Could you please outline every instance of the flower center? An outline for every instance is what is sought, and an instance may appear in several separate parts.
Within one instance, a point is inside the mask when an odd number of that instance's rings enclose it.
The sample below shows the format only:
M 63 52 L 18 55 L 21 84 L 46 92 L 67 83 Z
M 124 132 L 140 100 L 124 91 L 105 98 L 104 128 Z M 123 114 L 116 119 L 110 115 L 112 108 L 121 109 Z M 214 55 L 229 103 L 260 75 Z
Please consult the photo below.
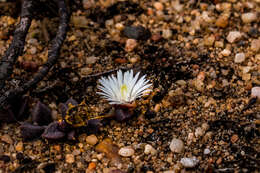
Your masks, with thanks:
M 126 100 L 127 91 L 128 89 L 126 84 L 123 84 L 120 88 L 121 95 L 124 101 L 125 100 Z

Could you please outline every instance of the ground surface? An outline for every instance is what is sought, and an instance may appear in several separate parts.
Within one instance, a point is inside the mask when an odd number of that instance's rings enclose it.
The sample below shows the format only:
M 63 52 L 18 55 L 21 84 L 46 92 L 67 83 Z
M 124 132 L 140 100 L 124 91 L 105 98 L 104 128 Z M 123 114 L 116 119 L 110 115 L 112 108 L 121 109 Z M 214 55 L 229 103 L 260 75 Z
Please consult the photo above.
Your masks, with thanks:
M 260 172 L 260 154 L 259 125 L 260 115 L 259 104 L 254 104 L 248 110 L 243 110 L 249 101 L 251 88 L 260 85 L 260 35 L 259 24 L 260 0 L 254 0 L 203 1 L 187 0 L 131 1 L 101 0 L 97 2 L 86 0 L 80 8 L 73 11 L 70 22 L 70 27 L 59 58 L 58 62 L 46 78 L 40 83 L 36 89 L 28 93 L 30 97 L 30 109 L 39 100 L 51 108 L 54 120 L 60 118 L 59 104 L 71 97 L 80 102 L 85 98 L 95 111 L 101 114 L 106 110 L 110 110 L 110 105 L 96 94 L 97 77 L 87 76 L 120 68 L 142 71 L 153 84 L 154 96 L 145 107 L 146 112 L 143 116 L 137 112 L 135 116 L 126 122 L 120 123 L 113 120 L 106 120 L 100 132 L 89 138 L 87 133 L 80 133 L 76 141 L 49 142 L 40 138 L 33 141 L 23 141 L 20 134 L 19 124 L 2 124 L 0 131 L 0 172 L 24 171 L 31 172 L 41 171 L 76 172 L 183 172 Z M 46 61 L 48 41 L 55 35 L 58 18 L 43 17 L 38 20 L 34 20 L 26 40 L 25 54 L 19 58 L 14 71 L 14 77 L 18 83 L 31 78 L 35 69 Z M 0 17 L 0 55 L 2 56 L 10 44 L 15 26 L 18 21 L 15 12 L 8 11 Z M 185 157 L 194 157 L 198 164 L 186 169 L 180 160 Z M 129 157 L 117 156 L 117 150 L 126 147 L 134 152 Z M 140 29 L 126 29 L 127 26 L 144 26 Z M 170 144 L 173 139 L 178 141 L 175 147 L 169 148 Z M 116 145 L 111 148 L 111 142 Z

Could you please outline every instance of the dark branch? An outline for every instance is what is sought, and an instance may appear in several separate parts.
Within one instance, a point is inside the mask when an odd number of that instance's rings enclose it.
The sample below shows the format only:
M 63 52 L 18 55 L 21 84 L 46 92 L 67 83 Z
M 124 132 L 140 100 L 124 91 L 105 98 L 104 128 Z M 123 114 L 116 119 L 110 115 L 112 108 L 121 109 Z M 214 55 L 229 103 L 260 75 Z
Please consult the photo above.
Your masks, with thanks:
M 3 57 L 0 62 L 0 91 L 5 85 L 5 81 L 9 78 L 12 73 L 13 69 L 13 66 L 16 61 L 18 57 L 18 56 L 22 54 L 24 48 L 25 40 L 28 30 L 31 24 L 32 18 L 32 11 L 34 6 L 32 0 L 24 0 L 22 7 L 21 17 L 20 22 L 17 27 L 14 33 L 14 36 L 12 42 L 10 46 Z
M 14 98 L 21 95 L 25 93 L 31 88 L 35 87 L 37 83 L 43 79 L 46 76 L 50 69 L 56 62 L 59 56 L 59 52 L 64 40 L 65 39 L 68 25 L 69 16 L 64 0 L 55 0 L 56 4 L 58 5 L 59 11 L 60 21 L 58 30 L 55 38 L 51 41 L 51 46 L 48 53 L 48 59 L 46 63 L 41 67 L 39 71 L 34 77 L 34 78 L 29 81 L 22 86 L 17 88 L 16 89 L 5 92 L 3 96 L 0 97 L 0 108 L 5 106 L 11 103 Z

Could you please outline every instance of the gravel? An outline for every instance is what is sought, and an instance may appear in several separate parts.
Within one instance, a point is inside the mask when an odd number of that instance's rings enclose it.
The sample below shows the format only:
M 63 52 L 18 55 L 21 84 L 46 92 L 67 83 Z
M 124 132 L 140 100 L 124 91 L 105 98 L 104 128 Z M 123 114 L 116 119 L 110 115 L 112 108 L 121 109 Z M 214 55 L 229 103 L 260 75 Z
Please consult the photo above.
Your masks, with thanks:
M 108 0 L 104 1 L 84 0 L 82 5 L 79 1 L 72 3 L 70 26 L 57 63 L 44 79 L 32 90 L 26 94 L 29 98 L 28 117 L 16 123 L 8 124 L 2 123 L 0 129 L 0 172 L 17 172 L 22 169 L 29 172 L 43 171 L 47 172 L 53 169 L 57 172 L 102 172 L 106 173 L 117 172 L 219 172 L 227 171 L 234 172 L 259 172 L 258 155 L 260 146 L 258 136 L 260 120 L 259 103 L 254 98 L 259 98 L 259 73 L 260 51 L 258 18 L 259 0 L 238 1 L 234 0 L 224 1 L 183 1 L 177 0 L 135 1 Z M 83 120 L 113 113 L 113 107 L 97 95 L 97 81 L 100 77 L 115 73 L 114 70 L 119 68 L 130 69 L 145 74 L 152 84 L 152 92 L 149 96 L 136 99 L 137 106 L 133 111 L 133 116 L 123 122 L 118 122 L 112 117 L 101 121 L 100 129 L 80 127 L 76 129 L 75 140 L 46 141 L 37 133 L 30 133 L 30 129 L 39 127 L 32 123 L 31 111 L 35 108 L 38 100 L 49 106 L 57 122 L 61 122 L 62 113 L 58 106 L 69 98 L 73 98 L 79 103 L 85 100 L 87 106 L 91 111 Z M 26 39 L 26 45 L 22 55 L 18 57 L 12 77 L 7 87 L 12 88 L 20 85 L 29 80 L 47 59 L 49 41 L 44 37 L 43 28 L 51 39 L 56 33 L 58 19 L 46 13 L 43 17 L 35 18 Z M 15 0 L 0 6 L 0 60 L 13 39 L 13 32 L 19 20 L 17 10 L 14 14 Z M 28 133 L 38 137 L 34 140 L 22 140 L 21 129 L 26 127 Z M 62 131 L 52 131 L 56 135 L 65 136 Z M 38 129 L 40 135 L 46 124 Z M 31 123 L 30 127 L 23 123 Z M 0 110 L 0 115 L 6 114 Z

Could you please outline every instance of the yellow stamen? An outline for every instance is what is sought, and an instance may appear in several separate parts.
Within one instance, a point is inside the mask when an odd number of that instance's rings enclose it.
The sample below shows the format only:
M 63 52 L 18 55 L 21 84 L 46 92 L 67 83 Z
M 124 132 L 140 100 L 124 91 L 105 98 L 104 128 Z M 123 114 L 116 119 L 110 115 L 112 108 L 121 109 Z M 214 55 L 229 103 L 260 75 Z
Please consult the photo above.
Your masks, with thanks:
M 126 94 L 128 89 L 126 84 L 123 84 L 120 88 L 120 93 L 121 91 L 122 98 L 126 99 L 125 96 L 126 98 Z

